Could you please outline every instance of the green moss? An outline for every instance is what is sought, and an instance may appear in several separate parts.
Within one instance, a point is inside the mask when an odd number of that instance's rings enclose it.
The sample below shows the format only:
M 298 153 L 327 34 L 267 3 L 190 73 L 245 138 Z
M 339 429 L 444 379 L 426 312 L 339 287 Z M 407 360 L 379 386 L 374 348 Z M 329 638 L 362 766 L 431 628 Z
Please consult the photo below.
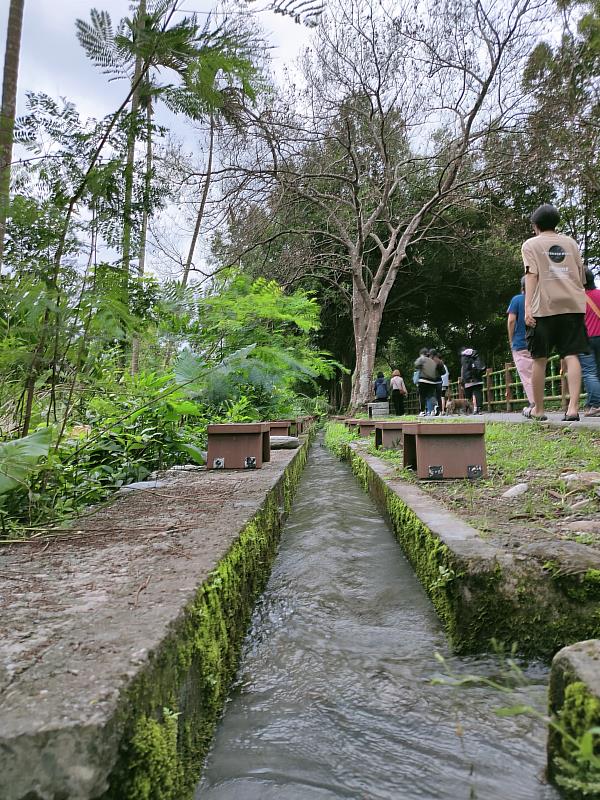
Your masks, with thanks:
M 584 603 L 600 600 L 600 570 L 594 569 L 589 569 L 583 573 L 566 573 L 562 572 L 560 564 L 555 561 L 549 561 L 544 564 L 544 569 L 550 573 L 554 582 L 561 592 L 568 598 L 579 603 Z
M 178 729 L 177 716 L 163 709 L 163 719 L 159 720 L 142 715 L 136 721 L 131 741 L 131 768 L 134 778 L 131 784 L 129 796 L 132 800 L 175 800 L 180 793 L 183 777 L 177 751 L 177 733 Z
M 596 798 L 600 796 L 600 734 L 591 732 L 600 725 L 600 700 L 591 694 L 583 682 L 576 681 L 565 687 L 563 704 L 555 719 L 556 726 L 552 738 L 552 778 L 570 800 L 580 800 L 580 798 Z
M 287 512 L 305 464 L 308 452 L 308 441 L 296 454 L 278 483 L 267 496 L 260 510 L 244 528 L 227 553 L 197 592 L 157 652 L 153 653 L 145 670 L 137 677 L 122 704 L 118 725 L 122 730 L 118 762 L 109 779 L 109 788 L 102 800 L 185 800 L 191 798 L 238 660 L 240 648 L 248 626 L 255 600 L 266 584 L 279 540 L 283 511 Z

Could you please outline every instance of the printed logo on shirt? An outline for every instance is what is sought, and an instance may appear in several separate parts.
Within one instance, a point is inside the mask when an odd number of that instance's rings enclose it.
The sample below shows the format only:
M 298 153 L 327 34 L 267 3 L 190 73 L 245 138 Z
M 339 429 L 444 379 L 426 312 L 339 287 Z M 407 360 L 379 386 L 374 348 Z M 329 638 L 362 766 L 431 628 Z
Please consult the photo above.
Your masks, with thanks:
M 559 245 L 552 245 L 548 251 L 548 255 L 551 260 L 556 263 L 561 263 L 566 258 L 566 253 L 564 249 Z

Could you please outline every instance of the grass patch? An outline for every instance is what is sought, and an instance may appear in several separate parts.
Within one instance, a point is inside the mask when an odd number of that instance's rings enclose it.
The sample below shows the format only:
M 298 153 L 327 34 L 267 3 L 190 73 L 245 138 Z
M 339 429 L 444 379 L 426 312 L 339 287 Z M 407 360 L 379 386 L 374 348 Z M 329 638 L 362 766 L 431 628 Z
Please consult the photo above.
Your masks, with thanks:
M 551 428 L 540 425 L 522 425 L 503 423 L 486 423 L 486 451 L 488 463 L 488 478 L 480 481 L 461 480 L 430 482 L 418 480 L 412 470 L 404 470 L 402 464 L 402 451 L 375 450 L 374 445 L 369 445 L 368 451 L 395 466 L 397 476 L 417 484 L 464 518 L 478 530 L 484 539 L 512 547 L 532 541 L 554 539 L 570 540 L 600 549 L 600 534 L 586 530 L 577 531 L 578 521 L 594 519 L 600 510 L 599 486 L 567 482 L 564 476 L 576 472 L 600 472 L 600 434 L 594 430 L 583 428 Z M 529 488 L 524 494 L 512 499 L 501 498 L 507 488 L 518 483 L 527 483 Z
M 336 422 L 327 422 L 324 428 L 324 442 L 327 448 L 336 455 L 337 458 L 342 458 L 343 446 L 350 442 L 358 440 L 359 436 L 357 431 L 348 429 L 344 424 Z

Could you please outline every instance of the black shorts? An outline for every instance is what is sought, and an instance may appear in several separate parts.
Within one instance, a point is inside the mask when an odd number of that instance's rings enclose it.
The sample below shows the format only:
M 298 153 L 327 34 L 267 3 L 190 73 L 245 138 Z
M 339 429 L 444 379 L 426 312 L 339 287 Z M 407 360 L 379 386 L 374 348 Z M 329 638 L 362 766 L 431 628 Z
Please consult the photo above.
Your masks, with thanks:
M 589 353 L 589 346 L 585 326 L 585 313 L 567 313 L 544 317 L 536 317 L 536 327 L 526 327 L 526 334 L 527 345 L 532 358 L 548 358 L 554 349 L 561 358 L 582 353 Z

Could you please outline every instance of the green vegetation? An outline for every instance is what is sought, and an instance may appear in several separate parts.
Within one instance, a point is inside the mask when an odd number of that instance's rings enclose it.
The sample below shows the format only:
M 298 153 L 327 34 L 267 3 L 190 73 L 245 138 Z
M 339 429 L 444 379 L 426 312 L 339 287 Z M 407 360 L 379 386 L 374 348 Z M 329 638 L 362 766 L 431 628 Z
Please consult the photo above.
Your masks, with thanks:
M 345 447 L 349 442 L 358 440 L 359 436 L 356 430 L 347 428 L 345 425 L 336 423 L 327 423 L 325 427 L 324 440 L 325 445 L 329 449 L 340 459 L 344 457 L 345 453 Z
M 545 723 L 549 730 L 549 771 L 553 781 L 563 790 L 562 795 L 570 800 L 580 800 L 597 797 L 600 789 L 600 700 L 590 694 L 584 683 L 572 680 L 564 689 L 564 698 L 557 712 L 549 715 L 545 711 L 530 705 L 519 703 L 496 708 L 497 716 L 517 716 L 524 715 L 537 718 Z M 461 692 L 484 685 L 496 691 L 510 701 L 518 689 L 526 686 L 528 682 L 513 650 L 508 655 L 498 642 L 494 641 L 492 646 L 497 659 L 496 676 L 492 678 L 476 674 L 458 674 L 452 671 L 443 656 L 435 654 L 442 667 L 443 677 L 434 679 L 432 683 L 448 686 Z
M 437 497 L 473 525 L 485 539 L 507 546 L 520 543 L 529 536 L 547 539 L 550 532 L 558 540 L 571 540 L 596 547 L 600 546 L 600 537 L 594 533 L 582 533 L 561 526 L 563 522 L 576 523 L 578 513 L 588 517 L 596 512 L 599 503 L 595 485 L 577 481 L 567 482 L 565 476 L 571 473 L 600 471 L 600 437 L 595 430 L 580 428 L 551 428 L 535 425 L 522 426 L 498 423 L 486 423 L 487 479 L 476 481 L 463 480 L 430 483 L 417 480 L 413 471 L 402 469 L 402 451 L 377 451 L 371 446 L 368 451 L 397 467 L 397 474 L 407 481 L 418 483 L 421 489 Z M 501 498 L 506 489 L 518 483 L 528 483 L 527 491 L 510 501 Z M 579 575 L 574 579 L 588 583 L 585 576 Z
M 177 319 L 179 339 L 195 349 L 183 349 L 171 365 L 165 366 L 164 357 L 172 342 L 165 339 L 162 349 L 152 346 L 152 358 L 157 370 L 145 369 L 132 376 L 120 367 L 121 351 L 117 345 L 101 354 L 102 337 L 89 334 L 76 343 L 81 357 L 77 363 L 69 362 L 69 352 L 60 351 L 61 368 L 70 385 L 36 385 L 29 414 L 29 426 L 38 429 L 27 437 L 13 438 L 19 431 L 20 361 L 9 363 L 11 380 L 3 386 L 4 407 L 10 430 L 0 450 L 0 519 L 5 538 L 27 535 L 31 529 L 68 516 L 102 499 L 123 484 L 147 478 L 151 472 L 180 463 L 203 463 L 207 423 L 292 417 L 302 413 L 319 413 L 324 406 L 315 389 L 318 376 L 328 375 L 333 365 L 310 345 L 311 332 L 318 326 L 318 309 L 313 299 L 301 290 L 286 295 L 276 284 L 235 275 L 222 282 L 219 295 L 199 297 L 189 291 L 186 317 Z M 45 304 L 38 305 L 34 297 L 28 325 L 43 316 Z M 13 345 L 21 332 L 8 307 L 5 317 L 13 327 Z

